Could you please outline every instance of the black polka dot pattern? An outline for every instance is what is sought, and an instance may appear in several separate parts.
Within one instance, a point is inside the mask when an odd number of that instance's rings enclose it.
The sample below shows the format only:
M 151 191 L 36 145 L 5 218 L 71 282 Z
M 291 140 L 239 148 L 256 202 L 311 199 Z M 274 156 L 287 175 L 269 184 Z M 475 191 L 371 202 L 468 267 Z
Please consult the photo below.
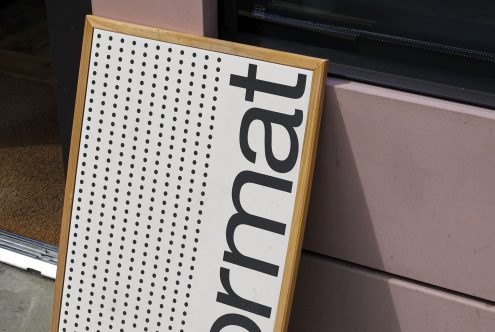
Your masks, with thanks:
M 194 272 L 203 221 L 202 216 L 208 188 L 208 172 L 215 122 L 215 116 L 221 57 L 216 53 L 104 31 L 96 29 L 94 34 L 79 155 L 59 327 L 60 331 L 186 331 L 190 293 L 194 286 Z

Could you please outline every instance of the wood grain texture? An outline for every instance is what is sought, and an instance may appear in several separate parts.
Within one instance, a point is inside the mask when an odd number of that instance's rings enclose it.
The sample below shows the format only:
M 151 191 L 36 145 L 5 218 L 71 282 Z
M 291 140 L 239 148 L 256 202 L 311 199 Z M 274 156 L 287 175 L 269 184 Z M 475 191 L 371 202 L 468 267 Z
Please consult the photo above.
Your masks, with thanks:
M 71 143 L 67 173 L 66 184 L 62 217 L 62 223 L 60 236 L 58 264 L 55 285 L 53 306 L 51 328 L 52 332 L 58 331 L 58 325 L 60 314 L 66 260 L 73 200 L 73 196 L 77 167 L 80 138 L 85 100 L 87 80 L 91 50 L 93 27 L 86 21 L 83 38 L 83 44 L 81 52 L 81 57 L 77 93 L 75 105 Z
M 280 332 L 287 330 L 298 265 L 304 233 L 305 222 L 308 206 L 319 131 L 327 68 L 327 61 L 320 59 L 208 38 L 174 32 L 91 16 L 87 16 L 85 28 L 77 94 L 74 117 L 62 223 L 59 263 L 55 288 L 55 293 L 51 332 L 58 331 L 65 266 L 68 244 L 74 189 L 79 148 L 87 80 L 93 31 L 96 28 L 146 38 L 244 57 L 301 68 L 313 71 L 313 78 L 311 89 L 304 143 L 302 147 L 301 164 L 287 254 L 275 323 L 275 331 Z

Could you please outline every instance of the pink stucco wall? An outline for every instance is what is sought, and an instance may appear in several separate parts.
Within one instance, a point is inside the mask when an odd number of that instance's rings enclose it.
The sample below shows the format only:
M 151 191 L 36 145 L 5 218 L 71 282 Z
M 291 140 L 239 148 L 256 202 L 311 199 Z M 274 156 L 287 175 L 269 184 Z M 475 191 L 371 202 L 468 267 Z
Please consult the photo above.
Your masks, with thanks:
M 366 269 L 311 255 L 303 254 L 301 262 L 289 329 L 288 332 L 314 331 L 365 332 L 495 332 L 495 307 L 489 304 L 467 298 L 447 291 L 436 289 L 378 271 Z
M 328 79 L 325 105 L 304 247 L 312 251 L 494 301 L 495 297 L 495 183 L 495 112 L 489 110 L 359 83 Z
M 161 1 L 153 0 L 92 0 L 93 15 L 140 24 L 193 34 L 215 37 L 217 34 L 217 0 L 185 0 L 169 1 L 165 0 Z

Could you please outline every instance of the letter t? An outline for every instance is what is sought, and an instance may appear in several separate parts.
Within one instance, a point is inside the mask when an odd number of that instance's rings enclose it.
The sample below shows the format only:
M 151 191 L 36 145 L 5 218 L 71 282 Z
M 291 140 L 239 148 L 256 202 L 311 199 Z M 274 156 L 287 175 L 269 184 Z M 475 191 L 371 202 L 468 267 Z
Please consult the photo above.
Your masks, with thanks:
M 267 81 L 256 78 L 257 74 L 257 65 L 253 64 L 249 64 L 248 70 L 248 74 L 246 77 L 232 74 L 230 78 L 230 85 L 246 89 L 245 100 L 252 102 L 254 98 L 254 92 L 257 91 L 276 95 L 294 99 L 298 99 L 304 94 L 306 82 L 306 75 L 299 73 L 298 76 L 296 86 L 291 86 Z

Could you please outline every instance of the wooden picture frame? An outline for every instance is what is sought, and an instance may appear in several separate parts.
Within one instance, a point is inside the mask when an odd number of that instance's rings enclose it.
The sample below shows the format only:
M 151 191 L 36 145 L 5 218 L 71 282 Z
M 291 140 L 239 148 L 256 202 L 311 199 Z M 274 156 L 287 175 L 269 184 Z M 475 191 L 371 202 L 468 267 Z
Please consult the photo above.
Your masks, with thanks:
M 68 255 L 71 224 L 75 193 L 78 162 L 80 152 L 81 138 L 90 64 L 90 58 L 94 29 L 98 29 L 133 36 L 237 56 L 308 70 L 312 73 L 308 110 L 301 153 L 297 187 L 295 193 L 295 202 L 292 218 L 281 288 L 275 315 L 274 331 L 286 331 L 288 326 L 291 305 L 304 231 L 307 210 L 309 201 L 322 107 L 327 69 L 327 61 L 315 58 L 292 54 L 203 37 L 174 32 L 91 16 L 87 16 L 85 25 L 79 73 L 79 78 L 75 108 L 63 211 L 57 276 L 55 284 L 55 291 L 51 332 L 59 331 L 59 324 L 61 319 L 66 263 Z

